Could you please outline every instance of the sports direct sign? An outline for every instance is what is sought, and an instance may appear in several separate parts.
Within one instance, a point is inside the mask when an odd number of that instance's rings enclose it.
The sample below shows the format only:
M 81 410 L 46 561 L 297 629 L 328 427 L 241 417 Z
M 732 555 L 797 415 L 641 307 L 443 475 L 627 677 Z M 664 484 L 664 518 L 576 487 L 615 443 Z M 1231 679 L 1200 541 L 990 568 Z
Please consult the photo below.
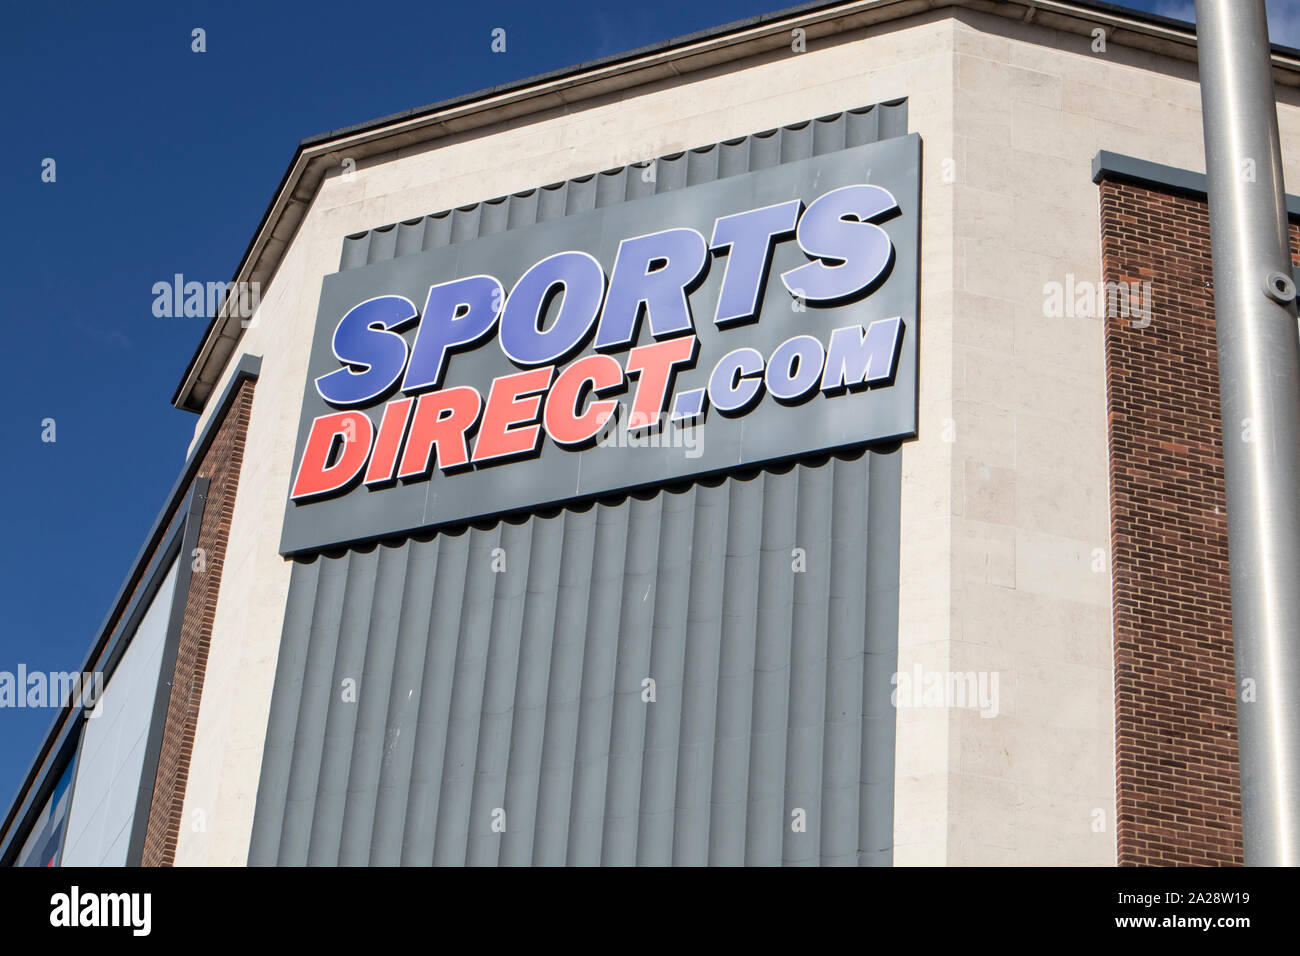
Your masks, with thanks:
M 495 232 L 331 275 L 324 280 L 282 544 L 284 554 L 423 529 L 915 433 L 920 141 L 915 134 Z

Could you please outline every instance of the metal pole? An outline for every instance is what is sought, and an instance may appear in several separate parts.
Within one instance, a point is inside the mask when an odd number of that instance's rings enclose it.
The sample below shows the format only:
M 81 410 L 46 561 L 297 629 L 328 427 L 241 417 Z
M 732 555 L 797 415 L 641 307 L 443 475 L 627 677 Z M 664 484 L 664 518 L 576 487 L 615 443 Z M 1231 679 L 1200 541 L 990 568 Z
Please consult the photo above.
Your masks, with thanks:
M 1300 865 L 1300 351 L 1290 262 L 1280 146 L 1264 0 L 1195 0 L 1211 231 L 1226 486 L 1245 860 L 1248 865 Z

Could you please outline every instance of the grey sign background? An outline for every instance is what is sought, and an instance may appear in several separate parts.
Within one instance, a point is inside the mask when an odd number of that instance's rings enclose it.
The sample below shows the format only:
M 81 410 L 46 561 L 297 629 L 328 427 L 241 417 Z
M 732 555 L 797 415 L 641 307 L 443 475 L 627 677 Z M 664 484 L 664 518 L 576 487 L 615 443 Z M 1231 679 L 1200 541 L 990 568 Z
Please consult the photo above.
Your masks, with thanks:
M 826 345 L 834 328 L 900 315 L 905 326 L 895 378 L 891 385 L 829 398 L 821 395 L 791 408 L 766 395 L 751 413 L 733 420 L 714 414 L 675 441 L 671 426 L 658 443 L 631 447 L 620 441 L 579 452 L 568 451 L 545 439 L 537 457 L 414 482 L 376 490 L 359 486 L 342 496 L 304 504 L 288 502 L 280 551 L 291 554 L 563 502 L 854 445 L 913 436 L 916 431 L 921 139 L 910 134 L 609 205 L 457 242 L 332 274 L 324 279 L 294 460 L 297 468 L 313 418 L 334 411 L 315 391 L 314 379 L 338 367 L 330 346 L 337 320 L 359 301 L 382 294 L 403 294 L 422 308 L 429 285 L 479 273 L 496 276 L 507 290 L 534 262 L 562 250 L 588 251 L 609 273 L 620 239 L 674 227 L 693 227 L 709 238 L 715 218 L 799 197 L 806 203 L 839 186 L 867 182 L 890 189 L 901 213 L 881 224 L 895 245 L 895 258 L 889 276 L 868 297 L 833 308 L 794 309 L 779 274 L 809 261 L 792 239 L 775 244 L 759 320 L 719 330 L 711 322 L 727 260 L 713 256 L 705 280 L 689 297 L 700 347 L 695 367 L 677 374 L 673 393 L 704 385 L 716 361 L 732 349 L 748 345 L 767 357 L 778 344 L 796 334 L 812 334 Z M 485 395 L 494 377 L 518 370 L 502 353 L 495 335 L 478 348 L 451 358 L 444 386 L 473 385 Z M 652 342 L 644 319 L 636 345 Z M 377 427 L 383 404 L 365 410 Z M 630 404 L 632 388 L 617 399 Z
M 895 710 L 889 701 L 897 662 L 901 444 L 890 443 L 755 467 L 405 536 L 294 557 L 248 856 L 250 865 L 805 864 L 888 866 L 892 862 Z M 849 110 L 660 158 L 654 183 L 629 166 L 348 236 L 343 243 L 343 271 L 489 234 L 906 134 L 906 100 Z M 807 810 L 807 832 L 791 830 L 791 807 Z M 653 707 L 640 697 L 647 674 L 658 681 Z M 336 692 L 348 677 L 359 682 L 355 702 Z M 794 547 L 804 551 L 806 570 L 791 574 Z M 504 834 L 490 826 L 498 808 L 509 813 Z

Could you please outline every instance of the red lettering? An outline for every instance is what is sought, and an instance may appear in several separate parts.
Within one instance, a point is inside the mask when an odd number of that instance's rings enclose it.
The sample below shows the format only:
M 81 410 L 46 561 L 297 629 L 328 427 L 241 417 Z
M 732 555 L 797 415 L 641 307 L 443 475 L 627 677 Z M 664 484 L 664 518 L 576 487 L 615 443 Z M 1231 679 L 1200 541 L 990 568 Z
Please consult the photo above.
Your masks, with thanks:
M 342 489 L 354 479 L 365 464 L 370 452 L 374 431 L 371 421 L 365 414 L 357 411 L 345 411 L 317 417 L 313 422 L 290 497 L 295 500 L 325 495 Z M 342 449 L 333 465 L 328 463 L 339 439 L 342 439 Z
M 413 398 L 403 398 L 391 401 L 386 406 L 364 481 L 366 485 L 380 484 L 392 479 L 411 407 L 414 402 Z
M 436 447 L 436 465 L 443 470 L 468 464 L 469 456 L 466 435 L 478 419 L 482 399 L 477 390 L 469 386 L 457 386 L 424 394 L 418 399 L 399 473 L 400 478 L 407 479 L 427 474 L 430 469 L 431 454 Z
M 624 373 L 617 360 L 607 355 L 593 355 L 575 362 L 566 368 L 557 378 L 547 397 L 543 424 L 548 435 L 560 446 L 579 445 L 596 436 L 609 420 L 618 404 L 615 400 L 591 401 L 585 414 L 578 415 L 578 401 L 586 385 L 590 383 L 595 394 L 600 395 L 624 384 Z
M 628 374 L 639 373 L 637 390 L 628 424 L 629 430 L 658 426 L 668 398 L 668 388 L 676 366 L 694 361 L 697 337 L 689 335 L 635 348 L 628 354 L 627 369 Z
M 551 365 L 523 372 L 495 378 L 491 387 L 475 447 L 473 459 L 475 463 L 536 451 L 540 430 L 537 420 L 542 399 L 541 394 L 550 384 L 555 366 Z

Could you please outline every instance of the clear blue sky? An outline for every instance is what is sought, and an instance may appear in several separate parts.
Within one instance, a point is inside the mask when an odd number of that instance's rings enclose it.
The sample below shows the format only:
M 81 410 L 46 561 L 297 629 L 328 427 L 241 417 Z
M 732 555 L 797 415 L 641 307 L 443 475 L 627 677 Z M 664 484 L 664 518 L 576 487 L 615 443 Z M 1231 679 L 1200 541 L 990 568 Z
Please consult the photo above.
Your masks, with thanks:
M 169 398 L 204 329 L 202 318 L 154 318 L 152 285 L 177 273 L 202 281 L 229 280 L 300 138 L 787 6 L 782 0 L 662 0 L 654 4 L 583 0 L 456 5 L 417 3 L 154 2 L 128 4 L 62 1 L 10 5 L 0 32 L 4 143 L 0 151 L 0 196 L 5 214 L 0 249 L 0 322 L 9 357 L 0 380 L 0 434 L 6 454 L 0 477 L 6 544 L 0 569 L 0 671 L 77 669 L 180 467 L 196 419 L 169 406 Z M 7 805 L 54 714 L 49 710 L 0 710 L 0 798 Z M 1300 0 L 1273 0 L 1274 40 L 1300 46 Z M 1191 2 L 1148 0 L 1132 5 L 1190 19 Z M 490 31 L 507 29 L 507 53 L 490 52 Z M 191 53 L 191 29 L 206 30 L 206 53 Z M 57 182 L 41 182 L 42 160 L 55 159 Z M 41 442 L 42 420 L 56 421 L 56 442 Z

